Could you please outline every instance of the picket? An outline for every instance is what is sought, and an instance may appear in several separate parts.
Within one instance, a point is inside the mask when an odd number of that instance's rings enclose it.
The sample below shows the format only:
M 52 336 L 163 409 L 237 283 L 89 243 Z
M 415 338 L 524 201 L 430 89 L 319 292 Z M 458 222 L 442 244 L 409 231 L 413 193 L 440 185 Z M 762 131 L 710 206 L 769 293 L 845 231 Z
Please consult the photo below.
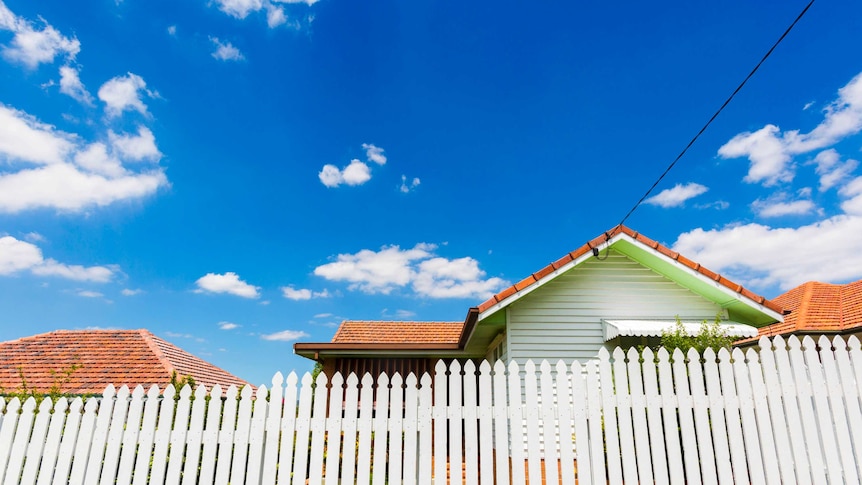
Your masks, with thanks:
M 760 350 L 675 353 L 615 350 L 613 362 L 605 350 L 589 362 L 523 364 L 482 362 L 477 369 L 473 362 L 438 364 L 434 375 L 380 376 L 375 385 L 372 375 L 358 376 L 304 377 L 275 375 L 272 389 L 244 387 L 240 395 L 232 385 L 223 397 L 220 385 L 208 396 L 204 387 L 184 387 L 176 400 L 174 387 L 127 390 L 107 388 L 101 399 L 61 399 L 53 406 L 45 399 L 36 413 L 36 401 L 0 400 L 0 484 L 161 483 L 337 484 L 342 483 L 400 484 L 465 483 L 551 483 L 566 485 L 628 481 L 647 483 L 859 483 L 862 448 L 862 349 L 857 339 L 791 339 L 760 340 Z

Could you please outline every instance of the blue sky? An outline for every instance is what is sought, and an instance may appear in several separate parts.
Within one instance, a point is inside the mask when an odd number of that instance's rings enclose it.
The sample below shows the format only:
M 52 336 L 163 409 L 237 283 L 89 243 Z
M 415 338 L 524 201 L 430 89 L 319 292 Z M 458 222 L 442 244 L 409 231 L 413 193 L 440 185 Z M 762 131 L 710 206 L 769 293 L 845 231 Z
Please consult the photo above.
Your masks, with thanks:
M 63 328 L 144 328 L 254 383 L 267 382 L 275 371 L 308 370 L 312 364 L 291 354 L 294 340 L 328 341 L 341 319 L 461 320 L 469 307 L 615 226 L 801 10 L 806 2 L 604 3 L 563 2 L 539 7 L 508 2 L 373 2 L 245 0 L 182 1 L 101 0 L 90 2 L 0 0 L 0 333 L 0 341 Z M 862 64 L 859 57 L 862 3 L 818 2 L 627 225 L 770 298 L 808 279 L 839 283 L 862 278 L 862 154 Z

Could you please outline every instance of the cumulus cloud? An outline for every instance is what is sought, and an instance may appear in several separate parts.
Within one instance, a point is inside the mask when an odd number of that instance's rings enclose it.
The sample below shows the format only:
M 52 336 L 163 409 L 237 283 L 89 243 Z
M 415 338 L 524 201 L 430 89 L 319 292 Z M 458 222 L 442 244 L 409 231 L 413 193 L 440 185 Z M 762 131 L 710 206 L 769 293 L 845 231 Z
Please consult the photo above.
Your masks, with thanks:
M 87 298 L 100 298 L 104 296 L 104 294 L 96 291 L 88 290 L 79 290 L 76 294 L 79 296 Z
M 817 154 L 813 161 L 816 165 L 816 172 L 820 179 L 819 191 L 826 191 L 835 186 L 848 179 L 858 167 L 858 161 L 851 159 L 842 162 L 839 153 L 834 149 L 828 149 Z
M 241 327 L 241 325 L 234 323 L 226 321 L 223 321 L 218 323 L 218 325 L 219 329 L 224 330 L 231 330 L 236 329 Z
M 0 28 L 14 33 L 11 43 L 2 47 L 2 55 L 7 61 L 20 63 L 30 69 L 34 69 L 43 63 L 52 63 L 58 55 L 64 55 L 68 60 L 72 60 L 80 51 L 80 42 L 74 37 L 70 38 L 63 35 L 43 19 L 39 19 L 43 25 L 39 28 L 31 22 L 14 14 L 4 3 L 0 0 Z
M 387 162 L 387 158 L 384 154 L 384 149 L 376 146 L 373 144 L 362 143 L 362 147 L 366 152 L 366 156 L 369 162 L 373 162 L 379 165 L 383 165 Z
M 332 281 L 343 281 L 349 283 L 349 289 L 362 291 L 371 294 L 388 294 L 396 289 L 409 287 L 417 295 L 434 298 L 487 298 L 497 290 L 509 284 L 505 281 L 495 277 L 486 279 L 484 271 L 480 270 L 477 261 L 468 257 L 451 260 L 435 255 L 436 245 L 421 243 L 410 249 L 402 249 L 398 246 L 383 247 L 380 251 L 362 250 L 354 254 L 340 254 L 335 257 L 335 261 L 319 266 L 314 270 L 314 274 Z
M 663 190 L 660 193 L 645 200 L 646 203 L 666 208 L 677 207 L 681 206 L 688 200 L 704 193 L 710 190 L 706 186 L 696 183 L 691 182 L 686 184 L 677 184 L 672 188 Z
M 126 288 L 120 291 L 123 296 L 133 296 L 144 293 L 143 292 L 143 290 L 139 289 L 132 289 Z
M 406 175 L 402 175 L 401 179 L 402 182 L 399 188 L 400 192 L 405 193 L 409 193 L 415 189 L 419 186 L 421 182 L 419 178 L 413 178 L 409 184 Z
M 334 165 L 329 164 L 325 165 L 318 175 L 321 182 L 327 187 L 333 188 L 344 184 L 352 186 L 360 185 L 371 179 L 370 168 L 363 162 L 357 159 L 353 159 L 349 165 L 342 170 L 340 170 Z
M 777 217 L 792 215 L 802 215 L 809 214 L 815 211 L 816 207 L 813 201 L 807 198 L 791 199 L 784 193 L 778 193 L 766 199 L 759 199 L 754 201 L 751 205 L 753 211 L 759 216 L 764 218 Z
M 284 8 L 272 5 L 268 5 L 266 9 L 267 13 L 267 23 L 269 28 L 274 28 L 287 22 L 286 14 L 285 13 Z
M 67 95 L 84 104 L 93 105 L 93 97 L 87 90 L 80 79 L 78 70 L 68 65 L 59 68 L 60 77 L 60 92 Z
M 260 335 L 262 339 L 272 341 L 283 341 L 287 342 L 309 337 L 307 333 L 303 331 L 289 330 L 285 330 L 273 333 Z
M 324 290 L 320 292 L 316 292 L 309 289 L 297 289 L 290 286 L 286 286 L 281 288 L 284 299 L 285 298 L 297 301 L 308 300 L 315 298 L 328 298 L 330 295 L 328 291 Z
M 210 37 L 211 42 L 216 46 L 216 50 L 211 54 L 213 58 L 223 61 L 239 61 L 245 59 L 244 55 L 230 42 L 221 42 L 217 37 Z
M 251 14 L 265 10 L 267 19 L 267 24 L 269 28 L 274 28 L 287 23 L 287 15 L 284 8 L 281 4 L 305 4 L 310 6 L 317 2 L 317 0 L 216 0 L 214 2 L 221 11 L 228 15 L 238 19 L 244 19 Z M 291 22 L 290 26 L 296 28 L 301 28 L 300 22 Z
M 724 158 L 748 157 L 750 164 L 749 171 L 744 180 L 750 183 L 761 183 L 765 186 L 772 186 L 793 180 L 796 168 L 792 161 L 793 156 L 825 148 L 850 135 L 856 134 L 862 130 L 862 72 L 838 91 L 838 98 L 824 109 L 824 120 L 809 133 L 802 133 L 798 130 L 781 131 L 780 127 L 769 123 L 758 131 L 739 133 L 719 149 L 719 155 Z
M 244 281 L 234 272 L 228 272 L 224 274 L 209 273 L 195 281 L 198 288 L 195 292 L 200 293 L 206 292 L 215 293 L 225 293 L 247 298 L 255 299 L 260 297 L 260 288 L 249 284 Z
M 143 115 L 147 115 L 147 108 L 142 99 L 143 95 L 151 98 L 157 96 L 154 92 L 147 89 L 146 84 L 143 78 L 130 72 L 123 76 L 117 76 L 106 82 L 100 88 L 97 94 L 99 99 L 105 103 L 105 108 L 106 114 L 110 117 L 115 117 L 120 115 L 125 111 L 137 111 Z
M 116 273 L 116 267 L 104 266 L 95 266 L 87 267 L 79 265 L 67 265 L 50 258 L 45 259 L 40 248 L 34 244 L 19 240 L 11 236 L 2 236 L 0 240 L 0 275 L 8 276 L 27 271 L 37 276 L 54 276 L 76 281 L 104 283 L 110 281 Z
M 146 127 L 139 127 L 138 135 L 120 135 L 110 132 L 106 143 L 98 141 L 86 144 L 79 136 L 63 132 L 21 111 L 0 104 L 0 162 L 6 161 L 11 170 L 0 168 L 0 212 L 18 212 L 31 209 L 50 208 L 72 211 L 79 211 L 92 206 L 104 206 L 123 200 L 140 198 L 151 194 L 169 183 L 162 167 L 149 165 L 141 169 L 131 170 L 123 164 L 144 159 L 157 162 L 162 156 L 155 146 L 154 135 Z

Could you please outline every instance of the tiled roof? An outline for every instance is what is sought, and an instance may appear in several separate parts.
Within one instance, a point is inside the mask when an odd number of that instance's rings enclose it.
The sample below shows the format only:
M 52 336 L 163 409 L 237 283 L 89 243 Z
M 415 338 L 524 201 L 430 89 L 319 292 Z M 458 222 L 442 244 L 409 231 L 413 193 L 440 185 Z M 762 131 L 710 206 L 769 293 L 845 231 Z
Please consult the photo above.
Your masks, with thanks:
M 790 333 L 798 331 L 807 332 L 839 332 L 862 327 L 862 279 L 855 282 L 841 285 L 817 282 L 807 282 L 777 297 L 773 301 L 792 312 L 784 317 L 784 323 L 778 323 L 760 328 L 760 336 L 770 336 Z
M 20 388 L 22 372 L 29 387 L 44 393 L 54 384 L 61 384 L 61 391 L 73 394 L 101 393 L 108 384 L 127 385 L 132 388 L 140 384 L 147 388 L 155 383 L 163 389 L 170 381 L 172 372 L 176 370 L 178 377 L 192 376 L 196 382 L 210 388 L 216 384 L 226 387 L 230 385 L 245 386 L 247 382 L 183 350 L 143 329 L 135 330 L 89 330 L 75 331 L 61 330 L 0 343 L 0 384 L 7 393 Z M 76 365 L 80 367 L 69 375 L 69 382 L 61 383 L 62 372 Z
M 448 343 L 457 344 L 465 322 L 426 322 L 404 321 L 343 321 L 332 340 L 332 343 Z
M 512 286 L 501 291 L 477 307 L 481 313 L 509 297 L 532 286 L 550 275 L 556 270 L 592 251 L 593 248 L 599 248 L 608 240 L 620 234 L 624 234 L 641 243 L 719 283 L 737 293 L 778 313 L 782 312 L 781 305 L 756 294 L 736 283 L 718 274 L 711 271 L 697 263 L 625 226 L 619 225 L 548 265 Z

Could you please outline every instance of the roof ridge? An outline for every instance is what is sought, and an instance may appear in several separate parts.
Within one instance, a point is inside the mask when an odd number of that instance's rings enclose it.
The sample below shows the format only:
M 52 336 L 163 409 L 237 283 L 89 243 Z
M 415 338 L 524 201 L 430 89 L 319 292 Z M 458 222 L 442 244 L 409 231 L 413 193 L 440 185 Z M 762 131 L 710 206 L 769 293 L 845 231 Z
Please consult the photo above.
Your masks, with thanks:
M 148 330 L 144 329 L 138 329 L 138 331 L 149 348 L 160 362 L 162 363 L 169 376 L 173 375 L 176 369 L 172 362 L 166 356 L 159 345 L 154 341 L 158 337 Z M 159 339 L 168 344 L 172 346 L 169 342 Z
M 797 318 L 796 327 L 800 329 L 808 325 L 808 310 L 815 291 L 815 285 L 819 283 L 811 281 L 803 284 L 803 291 L 800 299 L 800 303 L 797 309 L 798 314 Z

